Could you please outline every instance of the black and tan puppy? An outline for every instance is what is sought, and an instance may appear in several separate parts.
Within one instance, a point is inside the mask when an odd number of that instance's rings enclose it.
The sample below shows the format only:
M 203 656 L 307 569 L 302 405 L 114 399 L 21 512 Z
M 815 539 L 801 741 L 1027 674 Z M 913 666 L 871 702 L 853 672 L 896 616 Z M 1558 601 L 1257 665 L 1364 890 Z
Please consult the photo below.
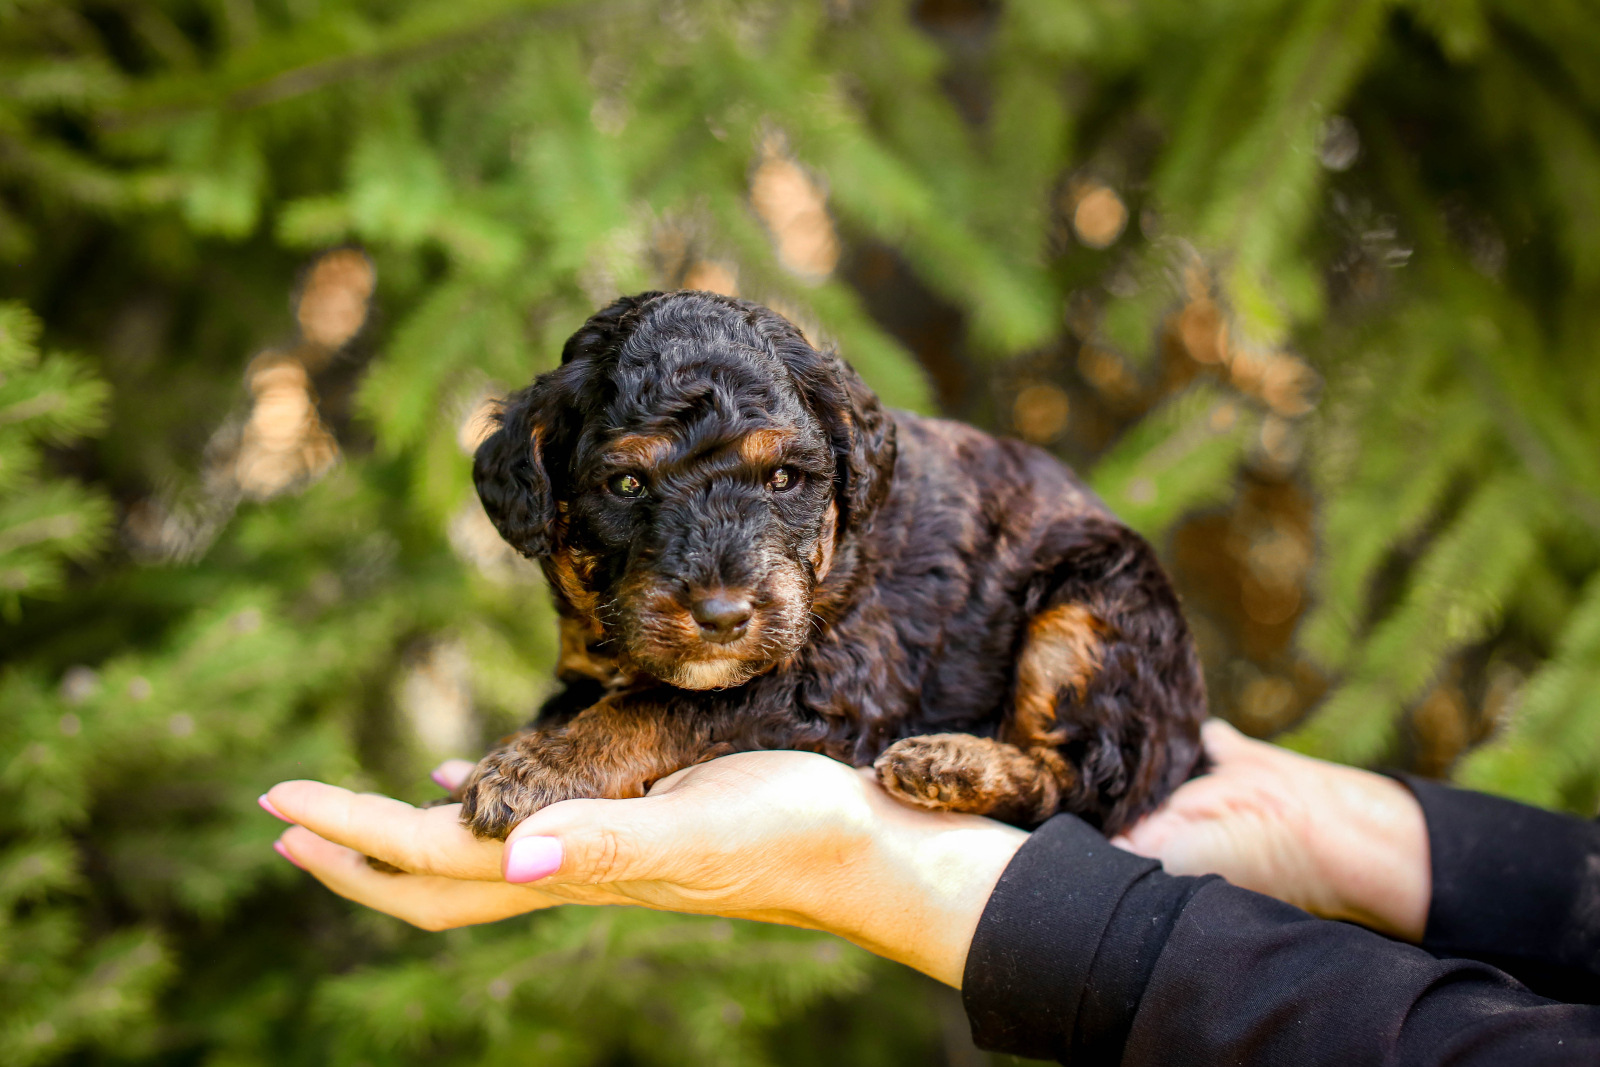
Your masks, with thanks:
M 1114 834 L 1153 808 L 1198 767 L 1205 698 L 1196 655 L 1175 595 L 1147 543 L 1115 520 L 1070 471 L 1043 451 L 953 423 L 887 410 L 837 355 L 815 350 L 789 322 L 766 308 L 700 291 L 626 297 L 595 315 L 565 344 L 561 365 L 505 401 L 500 428 L 477 450 L 474 477 L 486 511 L 508 543 L 543 565 L 561 617 L 560 692 L 532 725 L 487 755 L 462 790 L 463 818 L 478 835 L 501 837 L 539 807 L 574 797 L 637 797 L 670 772 L 725 753 L 759 749 L 807 749 L 875 770 L 888 791 L 920 807 L 986 814 L 1026 827 L 1068 810 Z

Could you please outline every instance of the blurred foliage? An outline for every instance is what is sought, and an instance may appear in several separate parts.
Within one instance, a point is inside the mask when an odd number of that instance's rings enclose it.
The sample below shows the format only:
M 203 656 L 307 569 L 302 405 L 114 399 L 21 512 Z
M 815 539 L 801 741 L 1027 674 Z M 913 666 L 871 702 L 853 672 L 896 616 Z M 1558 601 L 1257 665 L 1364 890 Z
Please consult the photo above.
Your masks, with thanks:
M 69 480 L 40 478 L 40 444 L 58 443 L 101 428 L 105 394 L 104 383 L 90 376 L 80 362 L 58 355 L 42 360 L 35 346 L 39 323 L 24 308 L 15 304 L 0 304 L 0 598 L 0 606 L 15 618 L 23 595 L 37 596 L 60 588 L 63 562 L 92 556 L 103 538 L 110 515 L 105 500 Z
M 277 860 L 253 797 L 274 780 L 308 775 L 421 800 L 429 762 L 472 750 L 526 716 L 546 685 L 553 643 L 540 579 L 497 541 L 471 495 L 467 459 L 488 397 L 551 365 L 563 337 L 599 302 L 645 286 L 715 287 L 767 301 L 843 351 L 892 404 L 953 413 L 1055 448 L 1166 553 L 1189 601 L 1217 709 L 1250 730 L 1338 760 L 1400 764 L 1544 804 L 1592 813 L 1600 786 L 1600 379 L 1592 372 L 1600 306 L 1600 16 L 1586 3 L 1076 0 L 783 3 L 508 0 L 0 0 L 0 404 L 0 1057 L 0 1062 L 748 1064 L 971 1062 L 946 997 L 844 945 L 789 930 L 639 913 L 577 910 L 434 936 L 344 906 Z

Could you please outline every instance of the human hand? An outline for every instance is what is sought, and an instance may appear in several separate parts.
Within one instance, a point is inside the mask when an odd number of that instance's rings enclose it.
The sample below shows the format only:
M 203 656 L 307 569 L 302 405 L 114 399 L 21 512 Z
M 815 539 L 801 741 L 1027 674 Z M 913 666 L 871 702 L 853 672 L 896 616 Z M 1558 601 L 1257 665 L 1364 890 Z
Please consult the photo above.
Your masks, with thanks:
M 753 919 L 829 931 L 959 988 L 968 945 L 994 885 L 1026 834 L 985 818 L 915 810 L 890 798 L 871 776 L 820 755 L 788 751 L 737 753 L 685 769 L 659 781 L 646 797 L 627 800 L 572 800 L 547 807 L 520 824 L 504 843 L 476 838 L 459 823 L 459 805 L 418 809 L 394 800 L 307 781 L 280 783 L 265 798 L 275 813 L 296 824 L 279 839 L 283 853 L 338 894 L 431 930 L 488 922 L 561 903 L 616 904 Z M 442 784 L 453 785 L 472 765 L 457 760 L 441 769 Z M 385 874 L 370 868 L 364 857 L 373 856 L 411 873 Z
M 1266 742 L 1252 740 L 1218 719 L 1205 724 L 1203 740 L 1214 770 L 1181 786 L 1161 808 L 1112 843 L 1162 862 L 1168 873 L 1192 875 L 1215 873 L 1240 886 L 1273 896 L 1320 916 L 1357 922 L 1375 930 L 1415 942 L 1424 934 L 1431 895 L 1431 867 L 1426 825 L 1418 802 L 1403 784 L 1384 776 L 1303 756 Z

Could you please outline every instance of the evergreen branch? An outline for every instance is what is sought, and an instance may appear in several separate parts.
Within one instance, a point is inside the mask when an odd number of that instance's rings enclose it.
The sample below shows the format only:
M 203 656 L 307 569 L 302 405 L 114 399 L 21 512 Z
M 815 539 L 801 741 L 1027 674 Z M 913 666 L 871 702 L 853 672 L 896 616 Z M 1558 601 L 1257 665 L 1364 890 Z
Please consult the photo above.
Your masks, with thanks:
M 0 557 L 26 547 L 47 543 L 64 543 L 81 539 L 88 525 L 80 513 L 57 513 L 43 516 L 8 527 L 0 527 Z
M 1581 0 L 1550 0 L 1543 4 L 1529 5 L 1513 0 L 1486 0 L 1491 20 L 1501 38 L 1513 46 L 1533 44 L 1526 59 L 1527 65 L 1549 79 L 1552 74 L 1560 75 L 1555 91 L 1561 95 L 1583 100 L 1591 108 L 1600 107 L 1600 74 L 1583 57 L 1584 50 L 1571 47 L 1573 42 L 1595 40 L 1600 34 L 1600 19 L 1592 7 Z
M 0 498 L 0 611 L 15 617 L 22 594 L 39 595 L 59 585 L 63 559 L 83 559 L 97 548 L 110 521 L 109 501 L 64 479 L 39 483 L 40 459 L 35 441 L 62 442 L 100 426 L 109 390 L 79 362 L 59 355 L 40 361 L 35 344 L 39 330 L 37 321 L 19 304 L 0 304 L 0 486 L 6 494 Z
M 378 77 L 403 68 L 437 60 L 473 46 L 522 34 L 531 28 L 605 17 L 615 4 L 577 6 L 569 0 L 476 0 L 444 7 L 424 4 L 391 28 L 378 32 L 351 50 L 263 75 L 222 74 L 217 81 L 237 83 L 218 96 L 216 81 L 196 84 L 187 77 L 150 85 L 133 94 L 133 101 L 120 109 L 102 112 L 96 120 L 107 131 L 132 129 L 219 107 L 232 111 L 245 111 L 274 104 L 363 78 Z M 324 27 L 313 27 L 296 40 L 264 42 L 251 51 L 258 54 L 279 50 L 292 53 L 306 49 Z
M 1226 499 L 1232 492 L 1234 473 L 1260 422 L 1258 413 L 1236 398 L 1228 397 L 1212 384 L 1202 382 L 1149 415 L 1102 459 L 1090 478 L 1091 486 L 1131 527 L 1152 538 L 1182 515 Z
M 1488 448 L 1490 432 L 1481 409 L 1464 390 L 1432 403 L 1401 384 L 1368 398 L 1364 418 L 1327 434 L 1319 442 L 1325 449 L 1334 447 L 1327 437 L 1337 432 L 1350 435 L 1360 446 L 1359 481 L 1322 485 L 1327 501 L 1323 514 L 1323 560 L 1316 573 L 1318 602 L 1303 623 L 1301 645 L 1330 669 L 1344 664 L 1363 626 L 1375 576 L 1386 555 L 1420 532 L 1437 511 L 1448 492 L 1470 471 L 1480 471 L 1493 462 Z
M 1426 690 L 1447 657 L 1465 645 L 1483 639 L 1499 621 L 1519 579 L 1534 558 L 1549 508 L 1532 486 L 1510 474 L 1500 472 L 1479 488 L 1453 525 L 1440 535 L 1414 570 L 1402 603 L 1372 631 L 1342 684 L 1310 719 L 1281 740 L 1290 747 L 1348 762 L 1366 762 L 1377 758 L 1393 740 L 1397 713 Z
M 1600 485 L 1600 466 L 1589 451 L 1585 433 L 1573 423 L 1559 398 L 1549 395 L 1542 383 L 1525 372 L 1506 373 L 1505 358 L 1495 358 L 1493 370 L 1479 351 L 1468 351 L 1462 353 L 1462 361 L 1479 392 L 1482 405 L 1500 424 L 1504 438 L 1522 459 L 1528 470 L 1558 494 L 1575 516 L 1600 533 L 1600 497 L 1592 488 Z M 1538 412 L 1537 424 L 1527 413 Z
M 1599 757 L 1592 749 L 1593 728 L 1600 713 L 1600 573 L 1590 578 L 1579 602 L 1565 622 L 1555 653 L 1523 687 L 1513 712 L 1494 739 L 1468 756 L 1457 773 L 1462 785 L 1525 797 L 1540 804 L 1560 806 L 1563 786 L 1579 773 L 1593 770 Z

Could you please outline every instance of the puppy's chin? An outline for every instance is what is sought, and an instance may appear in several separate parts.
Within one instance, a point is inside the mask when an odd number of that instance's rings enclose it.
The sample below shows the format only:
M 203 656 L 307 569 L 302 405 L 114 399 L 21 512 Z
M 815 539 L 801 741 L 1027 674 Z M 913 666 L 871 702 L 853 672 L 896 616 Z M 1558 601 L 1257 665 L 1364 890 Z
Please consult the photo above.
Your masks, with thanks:
M 732 687 L 743 683 L 760 671 L 763 665 L 732 658 L 689 660 L 677 665 L 664 680 L 680 688 L 695 690 L 706 690 Z
M 688 690 L 708 690 L 734 687 L 771 668 L 778 660 L 760 654 L 757 642 L 740 642 L 730 646 L 717 646 L 704 643 L 697 636 L 674 642 L 628 642 L 629 661 L 637 668 L 667 684 Z

